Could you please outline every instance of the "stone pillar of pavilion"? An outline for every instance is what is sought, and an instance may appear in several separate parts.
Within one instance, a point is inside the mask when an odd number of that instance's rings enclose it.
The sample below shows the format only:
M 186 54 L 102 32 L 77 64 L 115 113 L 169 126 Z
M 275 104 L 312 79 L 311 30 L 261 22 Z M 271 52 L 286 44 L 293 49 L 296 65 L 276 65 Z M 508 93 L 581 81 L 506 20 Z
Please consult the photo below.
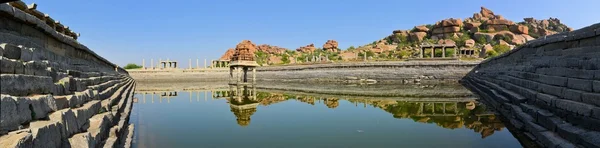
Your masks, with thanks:
M 236 46 L 235 52 L 232 57 L 229 64 L 230 72 L 230 76 L 229 85 L 243 85 L 254 84 L 255 80 L 255 69 L 258 65 L 255 60 L 254 50 L 256 52 L 256 45 L 252 43 L 252 42 L 248 40 L 244 40 Z M 248 71 L 251 70 L 253 75 L 252 79 L 252 83 L 248 83 Z

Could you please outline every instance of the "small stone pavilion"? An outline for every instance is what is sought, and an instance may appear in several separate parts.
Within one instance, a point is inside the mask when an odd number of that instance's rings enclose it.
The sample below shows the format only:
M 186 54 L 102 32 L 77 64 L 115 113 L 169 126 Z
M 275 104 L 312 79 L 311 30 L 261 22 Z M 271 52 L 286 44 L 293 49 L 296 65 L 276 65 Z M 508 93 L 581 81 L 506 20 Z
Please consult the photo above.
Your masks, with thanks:
M 421 45 L 420 54 L 420 58 L 424 58 L 425 50 L 429 48 L 430 50 L 431 48 L 430 58 L 446 58 L 446 49 L 449 48 L 456 48 L 456 45 L 454 44 L 423 44 Z M 442 51 L 442 57 L 435 57 L 435 53 L 436 49 L 441 49 Z M 457 50 L 454 50 L 455 52 L 453 56 L 454 57 L 456 57 Z
M 255 60 L 254 52 L 257 48 L 252 42 L 248 40 L 244 40 L 236 46 L 235 52 L 232 57 L 229 65 L 230 69 L 230 74 L 229 85 L 246 85 L 255 83 L 255 75 L 256 71 L 255 69 L 258 65 Z M 248 71 L 252 70 L 252 83 L 248 83 Z

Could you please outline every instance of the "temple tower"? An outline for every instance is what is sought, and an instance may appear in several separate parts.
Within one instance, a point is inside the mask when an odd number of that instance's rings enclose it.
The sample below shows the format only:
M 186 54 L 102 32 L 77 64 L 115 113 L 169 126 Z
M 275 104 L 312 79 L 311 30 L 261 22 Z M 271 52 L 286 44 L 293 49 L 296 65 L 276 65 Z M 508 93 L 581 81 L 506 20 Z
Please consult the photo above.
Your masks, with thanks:
M 255 77 L 256 69 L 255 69 L 258 65 L 255 60 L 254 52 L 257 50 L 255 45 L 249 40 L 244 40 L 236 46 L 235 52 L 232 57 L 229 66 L 230 70 L 230 74 L 229 85 L 242 85 L 255 84 Z M 252 71 L 252 83 L 249 83 L 248 78 L 248 71 Z

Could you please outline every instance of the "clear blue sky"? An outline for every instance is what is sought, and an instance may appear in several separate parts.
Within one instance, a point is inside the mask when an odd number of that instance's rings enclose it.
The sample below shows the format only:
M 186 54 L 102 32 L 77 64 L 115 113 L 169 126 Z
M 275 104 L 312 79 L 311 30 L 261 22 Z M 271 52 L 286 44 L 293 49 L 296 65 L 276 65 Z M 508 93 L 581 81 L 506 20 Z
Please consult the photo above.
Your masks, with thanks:
M 79 41 L 107 59 L 119 65 L 130 63 L 140 63 L 145 58 L 148 66 L 150 59 L 167 58 L 178 60 L 181 67 L 187 67 L 188 59 L 217 59 L 228 49 L 246 38 L 258 44 L 270 44 L 292 49 L 312 43 L 320 47 L 329 39 L 334 39 L 340 42 L 340 47 L 344 49 L 352 45 L 357 46 L 367 44 L 391 34 L 394 29 L 411 29 L 414 25 L 431 24 L 446 18 L 466 18 L 479 11 L 482 5 L 513 21 L 521 21 L 525 17 L 533 17 L 539 19 L 554 17 L 561 19 L 563 23 L 576 29 L 600 22 L 600 15 L 597 11 L 600 4 L 600 0 L 531 0 L 527 1 L 521 0 L 430 0 L 426 1 L 384 0 L 373 1 L 369 0 L 186 0 L 127 0 L 123 1 L 111 0 L 25 0 L 28 4 L 33 2 L 38 4 L 38 10 L 50 15 L 81 35 Z

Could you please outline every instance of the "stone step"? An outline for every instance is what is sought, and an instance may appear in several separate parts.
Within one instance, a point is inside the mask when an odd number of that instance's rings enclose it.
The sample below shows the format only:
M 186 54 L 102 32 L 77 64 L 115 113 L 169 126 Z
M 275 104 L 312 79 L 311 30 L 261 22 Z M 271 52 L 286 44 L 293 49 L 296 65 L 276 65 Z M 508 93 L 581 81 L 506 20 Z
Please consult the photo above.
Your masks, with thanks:
M 511 124 L 524 124 L 523 128 L 530 128 L 526 130 L 532 133 L 538 133 L 541 131 L 549 131 L 562 136 L 561 138 L 566 139 L 572 143 L 578 143 L 580 139 L 585 138 L 583 134 L 591 131 L 589 130 L 594 130 L 591 125 L 579 125 L 588 128 L 588 129 L 580 127 L 574 126 L 570 123 L 566 121 L 567 117 L 572 117 L 573 115 L 568 114 L 562 117 L 556 116 L 553 112 L 540 108 L 535 105 L 521 103 L 518 105 L 506 104 L 503 106 L 510 106 L 511 110 L 511 116 L 514 116 L 521 121 L 515 121 L 511 120 Z M 560 108 L 568 109 L 569 108 L 573 109 L 576 108 L 580 110 L 588 110 L 588 107 L 567 107 L 579 103 L 574 101 L 561 99 L 542 93 L 538 93 L 539 96 L 535 99 L 546 100 L 543 102 L 552 102 L 555 107 L 548 107 L 549 109 Z M 556 140 L 556 137 L 552 137 L 552 134 L 544 134 L 542 135 L 538 134 L 534 136 L 537 139 L 548 139 L 548 138 Z M 468 85 L 478 86 L 483 89 L 487 89 L 481 85 L 477 85 L 478 81 L 483 81 L 481 80 L 471 81 L 474 79 L 470 79 Z M 561 107 L 556 106 L 555 102 L 561 102 Z M 577 120 L 594 120 L 592 119 L 581 118 Z M 533 103 L 540 105 L 538 101 Z M 558 145 L 559 145 L 565 142 L 559 142 Z M 481 93 L 486 93 L 483 91 L 478 91 Z M 530 130 L 534 130 L 538 132 L 534 132 Z M 582 103 L 578 105 L 584 105 Z M 571 105 L 565 105 L 570 103 Z M 562 103 L 567 102 L 569 103 Z
M 117 110 L 113 110 L 113 107 L 117 105 L 118 105 L 119 102 L 121 102 L 122 98 L 125 98 L 125 96 L 130 90 L 131 92 L 131 88 L 134 84 L 135 83 L 134 80 L 129 80 L 127 84 L 117 90 L 118 93 L 114 93 L 109 99 L 105 100 L 103 100 L 103 107 L 108 110 L 115 111 L 119 111 Z
M 101 107 L 100 101 L 96 100 L 92 100 L 81 107 L 74 109 L 73 110 L 74 114 L 75 112 L 77 122 L 78 124 L 78 129 L 84 130 L 88 128 L 89 126 L 88 118 L 89 119 L 90 118 L 99 112 Z
M 0 136 L 0 147 L 5 148 L 18 148 L 29 147 L 33 147 L 33 137 L 30 130 L 21 130 L 19 131 L 12 132 L 6 135 Z
M 0 94 L 6 94 L 16 96 L 25 96 L 35 94 L 50 94 L 55 87 L 51 77 L 43 76 L 36 76 L 17 74 L 0 74 L 0 89 Z
M 101 113 L 96 115 L 89 119 L 90 125 L 90 126 L 87 130 L 90 134 L 95 143 L 94 143 L 98 148 L 101 144 L 101 143 L 107 139 L 109 135 L 110 129 L 113 125 L 114 122 L 113 119 L 114 118 L 111 113 L 107 112 L 103 113 Z
M 17 97 L 5 95 L 1 95 L 1 106 L 2 114 L 0 114 L 0 118 L 3 122 L 0 123 L 0 133 L 6 133 L 6 131 L 11 131 L 17 129 L 20 125 L 32 121 L 30 120 L 41 119 L 48 117 L 48 113 L 52 112 L 57 110 L 56 104 L 53 97 L 50 95 L 40 95 L 28 97 Z
M 70 138 L 68 138 L 68 142 L 64 147 L 83 148 L 94 148 L 96 143 L 92 137 L 89 132 L 83 132 L 85 133 L 81 133 L 74 135 Z

